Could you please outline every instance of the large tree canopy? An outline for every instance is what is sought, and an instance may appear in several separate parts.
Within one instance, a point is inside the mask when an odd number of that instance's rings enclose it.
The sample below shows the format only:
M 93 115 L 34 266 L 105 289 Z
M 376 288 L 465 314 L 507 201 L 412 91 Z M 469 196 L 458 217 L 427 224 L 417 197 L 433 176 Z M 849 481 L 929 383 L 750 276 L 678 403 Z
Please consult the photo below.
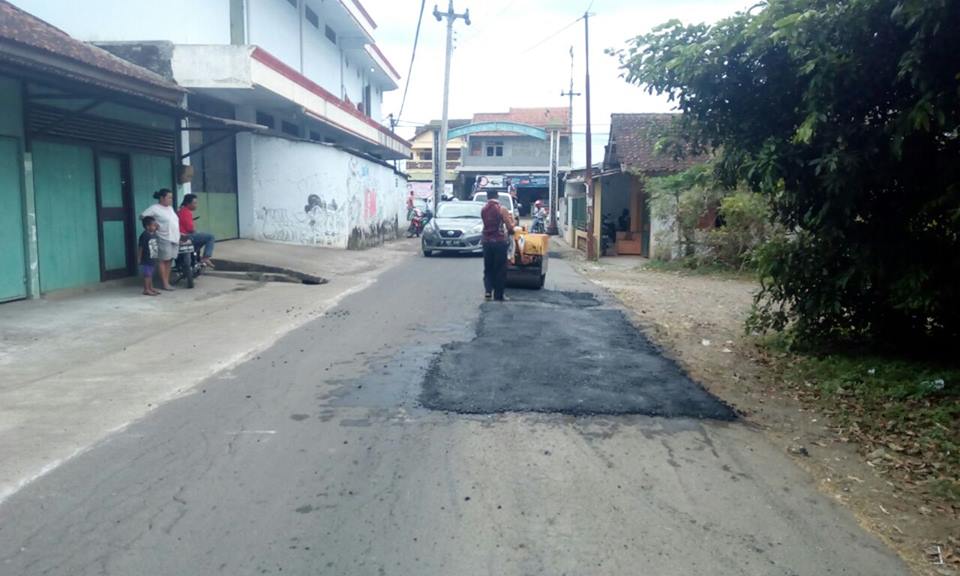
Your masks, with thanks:
M 790 324 L 808 342 L 852 341 L 905 346 L 960 347 L 960 70 L 960 0 L 770 0 L 712 25 L 685 25 L 673 20 L 632 41 L 619 54 L 627 80 L 669 97 L 682 112 L 684 132 L 694 145 L 712 148 L 718 152 L 717 174 L 726 184 L 745 183 L 768 198 L 775 219 L 790 232 L 787 237 L 764 248 L 761 259 L 762 289 L 753 321 L 759 327 L 781 329 Z

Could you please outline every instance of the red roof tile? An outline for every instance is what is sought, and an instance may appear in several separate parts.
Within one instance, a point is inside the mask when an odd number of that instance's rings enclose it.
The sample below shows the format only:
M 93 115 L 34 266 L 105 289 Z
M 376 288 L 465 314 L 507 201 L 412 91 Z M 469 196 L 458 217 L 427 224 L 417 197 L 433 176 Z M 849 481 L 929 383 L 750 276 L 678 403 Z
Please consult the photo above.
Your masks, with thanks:
M 668 153 L 657 150 L 657 144 L 663 138 L 676 132 L 675 121 L 679 118 L 679 114 L 661 113 L 640 113 L 636 114 L 611 114 L 611 130 L 604 162 L 604 166 L 617 167 L 621 165 L 628 169 L 654 173 L 681 171 L 706 161 L 706 156 L 687 156 L 678 160 Z
M 473 123 L 502 121 L 524 124 L 541 128 L 562 128 L 565 134 L 569 129 L 569 108 L 559 107 L 515 108 L 511 107 L 508 112 L 500 113 L 480 113 L 474 114 Z

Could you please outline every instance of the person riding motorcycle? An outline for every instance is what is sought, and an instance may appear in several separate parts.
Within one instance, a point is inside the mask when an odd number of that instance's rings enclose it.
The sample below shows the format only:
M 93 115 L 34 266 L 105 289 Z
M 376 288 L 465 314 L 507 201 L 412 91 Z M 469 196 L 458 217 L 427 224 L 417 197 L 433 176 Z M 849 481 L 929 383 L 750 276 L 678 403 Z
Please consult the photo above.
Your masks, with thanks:
M 429 223 L 433 216 L 433 214 L 429 207 L 426 207 L 421 210 L 420 208 L 414 208 L 413 212 L 410 219 L 410 223 L 407 232 L 407 237 L 419 237 L 428 223 Z
M 548 213 L 541 200 L 536 200 L 532 212 L 533 222 L 530 230 L 535 233 L 544 233 L 545 229 L 545 221 Z

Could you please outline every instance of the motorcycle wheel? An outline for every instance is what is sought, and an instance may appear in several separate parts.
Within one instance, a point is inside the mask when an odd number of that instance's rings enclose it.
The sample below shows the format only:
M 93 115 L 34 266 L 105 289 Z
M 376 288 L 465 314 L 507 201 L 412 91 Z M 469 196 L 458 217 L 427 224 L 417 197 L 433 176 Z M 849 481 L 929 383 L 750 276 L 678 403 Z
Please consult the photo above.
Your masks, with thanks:
M 180 263 L 183 270 L 184 277 L 186 278 L 186 284 L 188 289 L 194 288 L 194 273 L 192 264 L 191 260 L 190 255 L 182 255 Z

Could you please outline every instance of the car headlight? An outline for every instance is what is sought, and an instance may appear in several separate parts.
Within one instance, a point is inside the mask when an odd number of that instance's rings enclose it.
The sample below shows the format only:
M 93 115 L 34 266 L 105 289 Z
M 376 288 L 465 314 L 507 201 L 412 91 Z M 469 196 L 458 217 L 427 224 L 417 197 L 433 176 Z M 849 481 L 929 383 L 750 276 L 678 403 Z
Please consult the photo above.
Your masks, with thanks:
M 474 234 L 483 232 L 483 227 L 484 227 L 482 223 L 478 223 L 473 226 L 470 230 L 470 232 Z

